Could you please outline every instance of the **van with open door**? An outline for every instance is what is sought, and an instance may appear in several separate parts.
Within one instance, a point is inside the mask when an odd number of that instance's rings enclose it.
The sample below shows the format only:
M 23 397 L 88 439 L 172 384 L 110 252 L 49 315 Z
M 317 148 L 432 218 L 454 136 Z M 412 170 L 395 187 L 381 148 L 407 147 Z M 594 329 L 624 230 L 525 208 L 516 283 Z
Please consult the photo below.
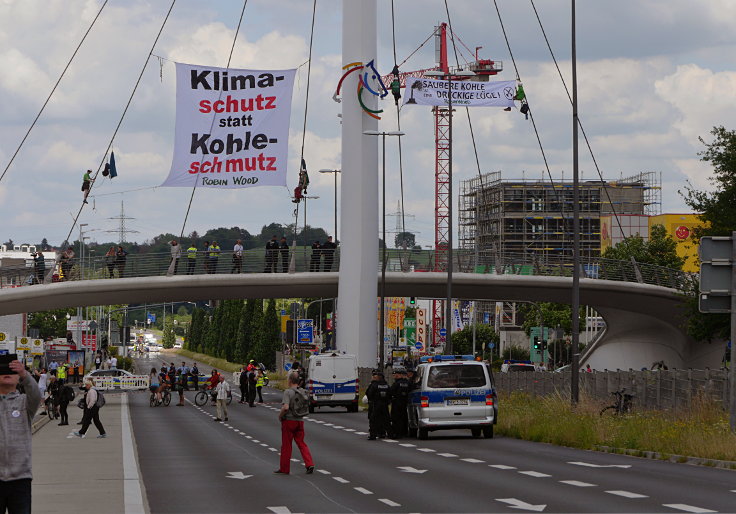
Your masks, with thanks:
M 316 408 L 324 406 L 335 407 L 346 407 L 349 412 L 358 412 L 358 399 L 359 383 L 357 361 L 357 356 L 332 352 L 328 353 L 315 355 L 309 358 L 307 372 L 307 389 L 309 393 L 309 412 L 313 413 Z

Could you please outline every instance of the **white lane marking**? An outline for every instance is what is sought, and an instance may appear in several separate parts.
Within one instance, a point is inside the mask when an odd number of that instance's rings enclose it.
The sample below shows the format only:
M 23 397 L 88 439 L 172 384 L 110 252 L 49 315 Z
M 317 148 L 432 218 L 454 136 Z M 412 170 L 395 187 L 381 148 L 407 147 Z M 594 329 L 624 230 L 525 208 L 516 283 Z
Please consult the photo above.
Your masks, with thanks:
M 456 454 L 448 453 L 438 453 L 437 455 L 445 457 L 457 457 L 457 455 Z
M 290 461 L 293 462 L 299 462 L 299 460 L 294 458 L 291 458 Z
M 631 465 L 602 465 L 590 463 L 583 462 L 579 462 L 575 461 L 576 462 L 568 462 L 568 464 L 587 467 L 598 468 L 620 468 L 625 469 L 631 467 Z
M 252 439 L 252 436 L 248 435 L 244 436 L 249 439 Z
M 365 495 L 369 495 L 373 494 L 373 492 L 362 487 L 354 487 L 355 490 Z
M 389 499 L 383 498 L 381 499 L 379 499 L 377 500 L 391 507 L 400 507 L 401 505 Z
M 675 509 L 684 511 L 698 514 L 699 513 L 713 513 L 718 511 L 706 509 L 701 508 L 684 504 L 663 504 L 663 506 Z
M 260 443 L 260 441 L 256 439 L 252 439 L 252 442 L 256 443 Z
M 338 429 L 342 429 L 345 428 L 345 427 L 337 425 L 333 425 L 332 428 Z
M 324 426 L 329 427 L 335 426 L 333 424 L 329 423 L 325 423 Z
M 267 448 L 271 451 L 275 451 L 273 452 L 279 451 L 275 448 L 271 447 Z
M 399 441 L 395 440 L 386 438 L 387 439 L 383 439 L 384 442 L 392 443 L 396 443 Z
M 482 460 L 473 458 L 464 458 L 459 460 L 471 463 L 483 463 L 486 461 Z
M 269 445 L 265 443 L 261 443 L 259 444 L 263 447 L 267 447 Z
M 418 469 L 410 466 L 402 466 L 396 468 L 402 471 L 402 472 L 413 473 L 422 474 L 426 472 L 427 470 L 422 469 Z
M 525 510 L 530 510 L 540 512 L 546 508 L 546 504 L 537 505 L 533 505 L 517 499 L 515 498 L 506 498 L 502 499 L 496 499 L 497 501 L 502 502 L 508 504 L 512 508 L 520 509 Z
M 317 469 L 318 472 L 322 474 L 329 475 L 332 473 L 328 471 L 323 469 Z
M 647 498 L 648 496 L 640 494 L 627 491 L 619 490 L 608 490 L 610 491 L 605 491 L 606 493 L 632 499 L 641 498 Z
M 246 475 L 242 472 L 241 471 L 237 471 L 235 472 L 228 472 L 228 474 L 225 478 L 239 479 L 241 480 L 252 477 L 254 475 Z
M 367 435 L 367 432 L 355 432 L 356 435 Z
M 348 432 L 354 432 L 357 430 L 350 428 L 345 428 L 344 430 Z
M 285 506 L 275 506 L 266 508 L 269 510 L 275 514 L 292 514 L 289 508 Z
M 122 395 L 121 410 L 121 424 L 122 442 L 124 485 L 124 500 L 125 514 L 141 514 L 145 513 L 143 487 L 138 468 L 136 446 L 133 439 L 132 421 L 130 415 L 128 405 L 128 394 Z
M 341 477 L 333 477 L 333 479 L 339 482 L 345 484 L 345 483 L 349 483 L 349 480 L 347 480 Z
M 418 451 L 425 452 L 436 452 L 436 450 L 429 448 L 417 448 Z
M 589 483 L 580 481 L 572 480 L 561 480 L 560 483 L 562 483 L 578 487 L 596 487 L 596 485 L 594 484 Z
M 497 465 L 489 465 L 489 467 L 505 470 L 512 470 L 517 469 L 516 467 L 505 465 L 499 464 L 495 464 Z
M 320 424 L 324 424 L 326 422 L 322 420 L 312 420 L 316 423 Z
M 411 443 L 400 443 L 399 446 L 406 447 L 415 447 L 417 446 Z
M 524 474 L 530 476 L 540 478 L 546 477 L 550 477 L 551 475 L 534 471 L 519 471 L 520 474 Z

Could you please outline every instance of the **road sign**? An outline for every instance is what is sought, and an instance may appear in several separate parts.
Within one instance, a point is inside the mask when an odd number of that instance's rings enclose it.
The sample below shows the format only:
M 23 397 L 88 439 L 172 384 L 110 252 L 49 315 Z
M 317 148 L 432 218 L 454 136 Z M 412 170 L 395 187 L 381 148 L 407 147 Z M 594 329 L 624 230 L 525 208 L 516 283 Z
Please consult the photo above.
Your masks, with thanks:
M 288 362 L 287 362 L 285 363 L 284 364 L 284 370 L 288 372 L 289 371 L 291 370 L 292 366 L 292 364 Z
M 731 261 L 732 256 L 732 239 L 728 236 L 715 236 L 711 237 L 707 236 L 701 238 L 698 251 L 701 262 Z
M 147 316 L 147 323 L 150 324 L 155 323 L 156 321 L 156 314 L 154 313 L 148 313 Z
M 44 345 L 42 340 L 40 339 L 34 339 L 31 343 L 31 354 L 34 355 L 43 355 L 44 351 Z
M 6 333 L 4 332 L 0 332 L 0 342 L 2 342 L 6 340 L 8 338 Z
M 731 308 L 731 299 L 730 295 L 713 295 L 705 293 L 701 293 L 699 296 L 699 311 L 703 313 L 729 313 Z
M 298 319 L 297 322 L 297 343 L 306 344 L 313 344 L 313 319 Z
M 488 348 L 491 349 L 493 349 L 495 347 L 495 343 L 491 342 L 488 344 Z
M 88 330 L 89 328 L 90 320 L 82 320 L 72 319 L 67 321 L 67 331 L 75 332 L 79 330 Z
M 417 350 L 421 350 L 423 347 L 422 343 L 418 342 L 414 344 L 414 346 Z
M 699 310 L 704 313 L 726 313 L 731 312 L 731 295 L 736 293 L 732 287 L 735 262 L 733 258 L 734 254 L 734 243 L 732 237 L 716 236 L 700 238 L 699 255 L 701 260 L 700 273 L 700 283 Z
M 447 334 L 447 330 L 445 328 L 441 328 L 439 331 L 439 333 L 440 337 L 445 338 Z

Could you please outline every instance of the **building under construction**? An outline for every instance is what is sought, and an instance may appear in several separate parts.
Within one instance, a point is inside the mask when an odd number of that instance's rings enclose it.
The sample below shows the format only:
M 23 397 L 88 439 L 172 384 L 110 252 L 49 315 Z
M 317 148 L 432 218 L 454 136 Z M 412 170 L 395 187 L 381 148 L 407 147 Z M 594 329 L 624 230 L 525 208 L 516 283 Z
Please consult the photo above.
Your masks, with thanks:
M 572 256 L 573 238 L 573 181 L 517 180 L 503 180 L 500 172 L 492 172 L 462 182 L 459 219 L 459 242 L 462 249 L 472 250 L 478 255 L 476 264 L 495 264 L 499 258 L 503 260 L 533 259 L 542 262 Z M 581 181 L 579 191 L 580 221 L 580 252 L 583 259 L 599 256 L 601 251 L 601 218 L 611 217 L 613 225 L 618 215 L 655 215 L 661 212 L 661 185 L 659 172 L 647 172 L 613 181 Z

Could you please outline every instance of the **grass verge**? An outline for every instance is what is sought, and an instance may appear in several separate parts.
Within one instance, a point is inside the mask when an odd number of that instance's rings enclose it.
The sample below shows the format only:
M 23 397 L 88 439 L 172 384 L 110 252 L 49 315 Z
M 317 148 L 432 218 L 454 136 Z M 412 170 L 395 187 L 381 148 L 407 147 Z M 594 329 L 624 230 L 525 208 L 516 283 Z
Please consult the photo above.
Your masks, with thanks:
M 594 449 L 599 446 L 656 452 L 662 455 L 679 455 L 736 462 L 736 435 L 729 430 L 728 414 L 719 406 L 705 398 L 695 398 L 690 409 L 674 411 L 641 411 L 622 416 L 599 415 L 601 406 L 600 402 L 583 397 L 577 407 L 573 410 L 568 399 L 558 395 L 542 397 L 533 397 L 525 393 L 516 392 L 503 395 L 499 398 L 499 418 L 496 430 L 498 434 L 516 438 L 584 449 Z

